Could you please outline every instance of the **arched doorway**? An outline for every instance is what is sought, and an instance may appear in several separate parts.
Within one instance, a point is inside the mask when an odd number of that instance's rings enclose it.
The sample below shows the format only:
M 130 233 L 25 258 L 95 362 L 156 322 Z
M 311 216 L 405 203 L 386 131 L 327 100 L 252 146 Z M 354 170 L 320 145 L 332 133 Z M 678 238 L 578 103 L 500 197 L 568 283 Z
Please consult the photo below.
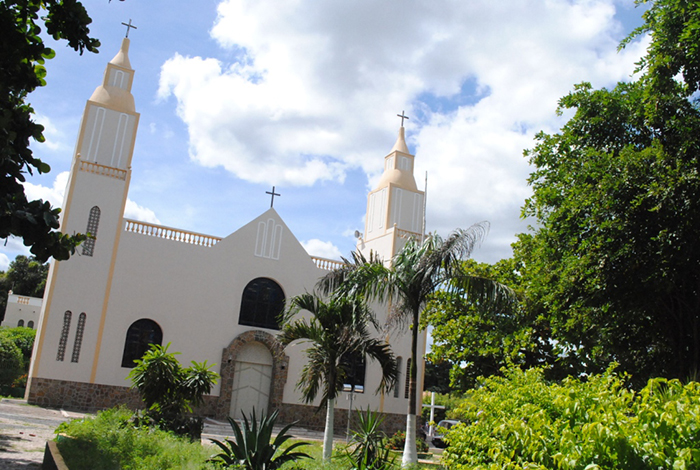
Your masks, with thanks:
M 239 351 L 235 360 L 232 386 L 230 410 L 229 415 L 235 419 L 242 419 L 244 415 L 249 416 L 254 407 L 258 417 L 263 410 L 269 409 L 272 378 L 273 358 L 268 348 L 260 342 L 254 341 L 248 343 Z

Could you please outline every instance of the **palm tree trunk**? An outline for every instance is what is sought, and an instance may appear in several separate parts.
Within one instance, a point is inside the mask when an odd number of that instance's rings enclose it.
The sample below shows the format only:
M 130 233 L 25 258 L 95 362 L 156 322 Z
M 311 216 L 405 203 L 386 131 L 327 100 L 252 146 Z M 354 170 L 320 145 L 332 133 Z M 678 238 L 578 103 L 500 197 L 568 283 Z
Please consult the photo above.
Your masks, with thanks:
M 323 444 L 323 458 L 322 456 L 324 462 L 329 462 L 331 458 L 333 446 L 334 426 L 334 407 L 335 399 L 329 398 L 327 401 L 327 410 Z
M 416 437 L 417 413 L 416 409 L 417 395 L 417 344 L 419 332 L 419 312 L 415 311 L 413 317 L 413 324 L 411 328 L 411 332 L 412 336 L 411 341 L 411 360 L 409 386 L 409 399 L 405 441 L 405 445 L 402 458 L 402 467 L 406 467 L 414 465 L 418 462 L 417 454 Z

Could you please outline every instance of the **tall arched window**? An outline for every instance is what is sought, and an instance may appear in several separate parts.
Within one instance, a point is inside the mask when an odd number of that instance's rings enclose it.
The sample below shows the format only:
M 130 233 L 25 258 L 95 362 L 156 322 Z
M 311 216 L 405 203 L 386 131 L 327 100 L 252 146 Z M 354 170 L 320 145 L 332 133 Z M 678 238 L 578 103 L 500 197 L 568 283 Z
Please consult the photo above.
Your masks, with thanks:
M 22 319 L 21 318 L 18 322 L 17 326 L 20 327 L 24 327 L 24 320 Z
M 408 358 L 406 362 L 407 362 L 406 366 L 405 387 L 405 398 L 409 398 L 410 385 L 411 377 L 411 358 Z
M 279 324 L 278 319 L 284 307 L 284 294 L 280 286 L 272 280 L 267 278 L 257 278 L 247 284 L 243 292 L 239 320 L 239 324 L 279 330 Z
M 59 361 L 64 361 L 65 351 L 71 322 L 72 312 L 67 310 L 64 314 L 64 320 L 60 338 L 59 343 L 56 360 Z
M 34 321 L 30 321 L 32 320 L 28 321 L 27 326 L 28 328 L 32 328 L 33 330 L 34 326 Z
M 86 232 L 90 237 L 83 242 L 83 247 L 82 254 L 86 256 L 93 256 L 93 253 L 98 229 L 100 216 L 101 212 L 98 206 L 93 206 L 90 211 Z
M 134 361 L 142 358 L 144 354 L 148 351 L 150 344 L 162 345 L 162 331 L 158 324 L 149 319 L 140 319 L 133 323 L 127 331 L 121 367 L 133 368 L 135 365 Z
M 394 396 L 395 398 L 399 398 L 400 394 L 401 382 L 401 375 L 402 359 L 401 355 L 396 358 L 397 370 L 397 374 L 396 381 L 394 387 Z
M 84 330 L 86 318 L 86 314 L 84 312 L 80 314 L 78 322 L 77 327 L 72 355 L 71 362 L 78 363 L 79 361 L 80 350 L 81 348 Z

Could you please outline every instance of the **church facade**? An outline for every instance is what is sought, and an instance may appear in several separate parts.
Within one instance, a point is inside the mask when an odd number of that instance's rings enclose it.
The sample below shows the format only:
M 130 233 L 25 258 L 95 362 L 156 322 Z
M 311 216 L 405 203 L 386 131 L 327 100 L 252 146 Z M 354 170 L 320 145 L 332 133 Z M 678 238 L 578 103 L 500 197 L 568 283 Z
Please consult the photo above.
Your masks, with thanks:
M 309 256 L 273 207 L 228 236 L 222 238 L 123 218 L 139 119 L 131 91 L 134 75 L 128 56 L 129 39 L 124 39 L 120 51 L 107 65 L 103 81 L 86 103 L 64 200 L 61 227 L 64 232 L 93 234 L 68 261 L 52 261 L 40 315 L 26 395 L 29 404 L 87 410 L 101 409 L 124 403 L 137 408 L 141 402 L 125 377 L 150 343 L 169 344 L 182 364 L 206 361 L 222 376 L 200 412 L 221 419 L 258 409 L 279 410 L 282 421 L 300 420 L 302 426 L 322 428 L 324 416 L 311 405 L 304 405 L 295 384 L 305 363 L 304 344 L 292 344 L 285 349 L 277 342 L 277 314 L 286 300 L 313 289 L 318 280 L 341 262 Z M 369 193 L 365 232 L 359 236 L 358 250 L 368 255 L 371 250 L 387 260 L 402 247 L 408 237 L 421 237 L 425 193 L 417 189 L 413 173 L 413 156 L 408 152 L 402 126 L 395 146 L 385 158 L 385 171 L 376 189 Z M 400 377 L 394 390 L 384 394 L 374 394 L 380 380 L 380 367 L 369 360 L 363 377 L 356 377 L 353 409 L 370 407 L 387 415 L 387 421 L 399 428 L 404 426 L 408 395 L 406 374 L 410 352 L 410 334 L 393 333 L 387 337 L 400 363 Z M 348 409 L 349 400 L 336 400 L 337 410 Z M 345 413 L 336 413 L 338 427 L 343 426 Z M 425 349 L 425 337 L 421 337 L 420 351 Z M 378 309 L 380 322 L 386 314 Z M 419 367 L 419 385 L 424 371 Z

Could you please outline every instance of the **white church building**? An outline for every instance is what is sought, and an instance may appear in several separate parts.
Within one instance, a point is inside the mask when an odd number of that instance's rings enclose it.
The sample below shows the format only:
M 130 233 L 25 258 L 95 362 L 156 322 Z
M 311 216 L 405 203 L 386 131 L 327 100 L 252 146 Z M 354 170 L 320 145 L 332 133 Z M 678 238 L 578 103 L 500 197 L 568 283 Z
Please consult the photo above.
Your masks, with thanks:
M 170 344 L 170 351 L 182 353 L 177 357 L 183 365 L 206 360 L 221 377 L 200 412 L 221 419 L 255 409 L 279 410 L 282 422 L 301 421 L 301 426 L 322 428 L 325 416 L 314 406 L 305 405 L 295 386 L 305 361 L 304 344 L 293 344 L 284 349 L 277 340 L 277 318 L 286 300 L 313 289 L 318 279 L 341 263 L 309 255 L 273 207 L 225 238 L 124 219 L 134 145 L 139 121 L 131 91 L 134 74 L 128 57 L 129 39 L 124 39 L 119 52 L 107 65 L 103 81 L 88 100 L 83 115 L 63 205 L 61 230 L 65 233 L 88 233 L 96 235 L 78 248 L 78 252 L 67 261 L 52 261 L 40 314 L 26 397 L 29 404 L 87 410 L 101 409 L 124 403 L 137 408 L 141 402 L 125 377 L 151 343 Z M 358 249 L 367 256 L 371 250 L 388 261 L 410 237 L 421 237 L 425 194 L 417 189 L 413 173 L 414 156 L 409 153 L 401 126 L 396 144 L 385 158 L 384 174 L 376 188 L 368 194 L 365 232 L 358 240 Z M 397 429 L 404 427 L 408 395 L 407 370 L 410 354 L 410 333 L 387 336 L 399 361 L 400 377 L 394 390 L 385 394 L 374 394 L 380 380 L 380 365 L 368 361 L 364 376 L 356 378 L 353 409 L 370 408 L 387 414 L 387 424 Z M 336 413 L 336 426 L 344 426 L 346 413 Z M 337 409 L 348 409 L 349 400 L 336 400 Z M 420 338 L 419 352 L 425 350 L 425 336 Z M 421 365 L 417 383 L 422 384 L 423 369 Z M 381 322 L 386 312 L 377 312 Z

